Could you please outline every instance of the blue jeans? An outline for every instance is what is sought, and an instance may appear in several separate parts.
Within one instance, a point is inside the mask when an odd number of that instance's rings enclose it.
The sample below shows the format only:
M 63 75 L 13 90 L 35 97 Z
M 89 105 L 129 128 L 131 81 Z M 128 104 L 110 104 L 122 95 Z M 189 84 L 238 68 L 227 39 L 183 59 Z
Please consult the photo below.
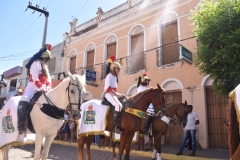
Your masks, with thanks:
M 100 135 L 95 135 L 95 143 L 99 143 L 100 141 Z
M 186 130 L 184 133 L 184 137 L 180 148 L 180 152 L 183 152 L 187 139 L 190 137 L 191 134 L 192 140 L 192 153 L 195 153 L 196 151 L 196 129 L 194 130 Z

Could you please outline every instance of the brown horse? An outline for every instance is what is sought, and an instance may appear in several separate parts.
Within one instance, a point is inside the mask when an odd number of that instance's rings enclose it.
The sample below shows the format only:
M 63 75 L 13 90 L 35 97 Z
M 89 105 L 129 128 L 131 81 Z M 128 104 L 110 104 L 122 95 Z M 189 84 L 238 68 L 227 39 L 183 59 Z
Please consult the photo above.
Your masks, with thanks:
M 147 109 L 150 103 L 152 103 L 155 109 L 158 110 L 162 107 L 163 108 L 165 108 L 165 104 L 164 93 L 163 89 L 157 84 L 158 88 L 150 88 L 138 93 L 135 95 L 128 98 L 127 99 L 127 103 L 125 107 L 130 108 L 130 112 L 126 112 L 125 110 L 122 110 L 120 117 L 120 127 L 123 132 L 120 138 L 119 155 L 117 158 L 120 160 L 122 157 L 122 155 L 125 148 L 126 155 L 125 156 L 125 160 L 129 160 L 130 156 L 129 154 L 132 141 L 135 132 L 139 130 L 141 126 L 142 122 L 142 117 L 139 117 L 135 115 L 131 114 L 131 111 L 135 110 L 136 109 L 144 113 Z M 83 152 L 84 142 L 86 139 L 87 151 L 87 160 L 91 160 L 90 150 L 90 146 L 92 142 L 93 136 L 94 135 L 88 135 L 88 137 L 84 136 L 80 136 L 78 139 L 78 154 L 79 160 L 83 160 Z M 107 123 L 106 130 L 110 132 L 114 131 L 113 130 L 113 124 L 112 120 L 113 118 L 113 114 L 114 113 L 110 112 L 107 116 Z
M 230 92 L 229 96 L 230 96 L 229 104 L 230 110 L 229 119 L 230 123 L 229 124 L 228 135 L 228 139 L 230 154 L 231 160 L 239 160 L 240 154 L 240 144 L 239 129 L 240 113 L 236 103 L 236 97 L 235 90 L 231 92 Z
M 154 137 L 155 143 L 155 148 L 152 155 L 152 159 L 155 160 L 156 154 L 157 156 L 157 160 L 161 160 L 161 155 L 160 157 L 161 151 L 161 139 L 162 137 L 166 132 L 168 128 L 168 125 L 170 121 L 175 125 L 185 126 L 186 124 L 187 113 L 187 109 L 188 105 L 186 100 L 185 103 L 171 103 L 166 105 L 166 111 L 164 115 L 165 116 L 155 116 L 152 123 L 152 133 Z M 115 147 L 116 143 L 113 143 L 113 157 L 115 157 Z M 177 115 L 178 120 L 177 120 L 173 118 L 176 113 L 176 117 Z M 143 126 L 142 127 L 143 129 Z
M 152 124 L 152 134 L 154 137 L 155 144 L 155 148 L 152 155 L 152 159 L 155 160 L 155 157 L 157 157 L 157 160 L 161 160 L 161 141 L 162 137 L 166 132 L 167 131 L 169 122 L 171 122 L 176 125 L 179 125 L 184 127 L 186 124 L 186 122 L 188 107 L 186 100 L 185 103 L 171 103 L 166 105 L 166 112 L 164 116 L 162 118 L 158 117 L 154 117 Z M 176 115 L 178 119 L 179 120 L 173 119 L 174 115 Z

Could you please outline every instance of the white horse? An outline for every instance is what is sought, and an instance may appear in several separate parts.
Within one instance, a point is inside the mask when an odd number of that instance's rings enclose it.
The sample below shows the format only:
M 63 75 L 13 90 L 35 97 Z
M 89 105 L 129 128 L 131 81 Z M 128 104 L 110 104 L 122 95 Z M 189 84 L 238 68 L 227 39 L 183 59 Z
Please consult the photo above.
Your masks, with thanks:
M 55 119 L 44 114 L 40 109 L 39 105 L 48 103 L 56 106 L 62 110 L 66 110 L 68 105 L 70 108 L 70 119 L 75 120 L 80 119 L 80 112 L 81 98 L 86 91 L 85 88 L 85 76 L 73 75 L 69 72 L 69 77 L 63 80 L 57 87 L 45 94 L 47 96 L 41 95 L 38 100 L 35 104 L 30 114 L 32 121 L 32 123 L 36 133 L 35 143 L 35 147 L 34 160 L 46 160 L 48 156 L 50 146 L 54 139 L 59 129 L 63 123 L 63 119 Z M 1 150 L 3 154 L 3 159 L 8 160 L 8 155 L 9 149 L 12 145 L 8 145 Z M 43 148 L 42 155 L 41 152 L 41 148 L 44 137 L 45 141 Z M 5 137 L 0 137 L 3 138 Z

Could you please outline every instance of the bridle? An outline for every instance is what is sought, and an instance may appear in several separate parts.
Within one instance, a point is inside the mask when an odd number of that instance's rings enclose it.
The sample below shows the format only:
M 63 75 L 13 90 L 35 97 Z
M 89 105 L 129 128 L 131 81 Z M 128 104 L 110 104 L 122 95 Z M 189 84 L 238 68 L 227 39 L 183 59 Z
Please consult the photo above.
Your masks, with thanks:
M 185 123 L 186 124 L 187 123 L 185 119 L 184 121 L 184 117 L 180 122 L 178 119 L 172 118 L 168 116 L 165 114 L 165 115 L 170 121 L 171 122 L 175 125 L 178 126 L 182 126 L 183 128 Z M 178 108 L 176 112 L 181 109 L 184 109 L 184 116 L 187 112 L 187 105 L 184 104 L 184 105 L 179 108 Z
M 81 94 L 81 90 L 82 90 L 79 85 L 78 81 L 77 80 L 77 84 L 75 84 L 70 81 L 67 88 L 66 87 L 66 91 L 68 91 L 68 98 L 69 104 L 67 108 L 68 111 L 71 111 L 72 109 L 72 105 L 78 105 L 78 109 L 76 109 L 81 111 L 80 106 L 81 108 L 82 101 Z M 71 103 L 70 98 L 69 88 L 71 85 L 76 86 L 77 86 L 79 93 L 79 99 L 78 103 Z

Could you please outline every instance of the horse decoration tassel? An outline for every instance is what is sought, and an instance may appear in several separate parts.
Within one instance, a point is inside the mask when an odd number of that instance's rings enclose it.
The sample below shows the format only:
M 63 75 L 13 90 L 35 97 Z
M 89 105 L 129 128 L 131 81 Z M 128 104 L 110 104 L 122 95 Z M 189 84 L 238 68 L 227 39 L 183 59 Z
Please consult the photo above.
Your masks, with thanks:
M 240 132 L 240 95 L 240 83 L 233 91 L 229 93 L 230 100 L 229 103 L 230 110 L 229 121 L 230 119 L 228 134 L 228 138 L 229 148 L 231 160 L 238 160 L 240 156 L 240 142 L 239 138 Z

